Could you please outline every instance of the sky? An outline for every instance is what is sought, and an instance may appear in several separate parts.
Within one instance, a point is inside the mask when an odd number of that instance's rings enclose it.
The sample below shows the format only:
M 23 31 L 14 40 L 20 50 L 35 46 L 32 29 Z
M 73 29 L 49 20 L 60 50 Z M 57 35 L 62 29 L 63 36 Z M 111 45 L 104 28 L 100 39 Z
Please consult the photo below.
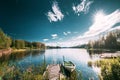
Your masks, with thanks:
M 87 43 L 88 41 L 92 39 L 96 39 L 102 34 L 116 29 L 120 29 L 120 0 L 0 0 L 0 28 L 2 28 L 6 34 L 10 36 L 14 39 L 21 39 L 29 41 L 37 41 L 45 43 L 47 45 L 49 45 L 56 46 L 54 45 L 66 47 L 79 45 Z

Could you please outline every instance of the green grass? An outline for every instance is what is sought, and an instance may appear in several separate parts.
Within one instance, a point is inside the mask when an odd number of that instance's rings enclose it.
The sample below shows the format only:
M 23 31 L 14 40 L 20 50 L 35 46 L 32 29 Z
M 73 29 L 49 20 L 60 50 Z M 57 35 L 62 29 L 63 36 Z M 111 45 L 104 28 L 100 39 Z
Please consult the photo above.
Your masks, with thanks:
M 10 65 L 6 62 L 5 62 L 1 64 L 0 65 L 0 80 L 3 80 L 1 79 L 6 80 L 42 80 L 43 78 L 43 72 L 45 71 L 46 67 L 47 66 L 42 65 L 36 66 L 32 65 L 34 66 L 30 66 L 23 71 L 20 70 L 20 68 L 15 66 L 13 68 L 13 64 L 12 66 L 8 66 Z
M 101 67 L 101 73 L 103 80 L 120 80 L 120 58 L 117 58 L 113 59 L 103 59 L 95 62 L 93 63 L 99 67 Z M 101 78 L 101 80 L 102 80 L 102 79 Z

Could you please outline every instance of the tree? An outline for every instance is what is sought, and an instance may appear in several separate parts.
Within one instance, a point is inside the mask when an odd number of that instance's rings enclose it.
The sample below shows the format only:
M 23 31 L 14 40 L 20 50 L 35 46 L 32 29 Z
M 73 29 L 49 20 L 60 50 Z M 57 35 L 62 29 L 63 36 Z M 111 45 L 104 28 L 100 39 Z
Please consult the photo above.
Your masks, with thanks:
M 11 44 L 11 38 L 4 33 L 2 29 L 0 29 L 0 49 L 2 49 L 9 48 Z
M 120 63 L 118 62 L 115 63 L 111 65 L 112 68 L 111 69 L 114 79 L 115 80 L 120 80 Z
M 2 29 L 0 29 L 0 49 L 5 49 L 10 47 L 19 49 L 28 48 L 32 48 L 41 49 L 45 49 L 45 44 L 38 42 L 33 42 L 33 43 L 23 40 L 18 40 L 12 39 L 4 33 Z
M 25 47 L 28 48 L 32 48 L 32 43 L 27 41 L 25 41 Z
M 40 49 L 45 49 L 45 45 L 43 43 L 37 42 L 32 42 L 33 48 Z
M 105 44 L 107 49 L 116 49 L 117 41 L 116 35 L 115 34 L 117 33 L 110 32 L 106 37 Z
M 97 49 L 116 49 L 120 50 L 120 30 L 116 30 L 116 31 L 109 32 L 109 33 L 104 36 L 103 35 L 100 39 L 93 41 L 89 41 L 88 45 L 88 49 L 92 48 Z
M 17 49 L 21 49 L 25 48 L 25 44 L 24 40 L 15 40 L 15 46 Z
M 103 76 L 103 80 L 114 80 L 113 76 L 111 72 L 111 66 L 106 65 L 102 67 L 101 74 Z

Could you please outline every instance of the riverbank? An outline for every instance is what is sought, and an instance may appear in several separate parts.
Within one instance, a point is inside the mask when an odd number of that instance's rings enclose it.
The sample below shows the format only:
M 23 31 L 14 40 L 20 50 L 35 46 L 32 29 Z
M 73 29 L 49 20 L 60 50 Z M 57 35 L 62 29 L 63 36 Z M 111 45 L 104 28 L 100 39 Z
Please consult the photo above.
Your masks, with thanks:
M 102 51 L 102 49 L 100 52 L 96 52 L 99 50 L 95 49 L 97 50 L 90 50 L 91 53 L 89 54 L 94 54 L 98 53 L 97 57 L 100 57 L 95 60 L 92 60 L 88 62 L 88 66 L 92 68 L 98 75 L 100 80 L 113 80 L 118 80 L 119 77 L 118 73 L 119 75 L 120 73 L 119 68 L 120 70 L 120 63 L 119 65 L 120 59 L 120 51 L 112 51 L 112 52 L 108 50 L 106 50 Z M 118 78 L 116 79 L 115 78 L 116 75 Z M 114 72 L 115 70 L 116 72 Z M 119 72 L 117 72 L 118 70 Z
M 12 49 L 10 48 L 6 49 L 1 49 L 0 52 L 0 58 L 2 55 L 6 55 L 11 53 L 12 51 Z
M 13 49 L 12 52 L 17 52 L 30 51 L 45 51 L 45 49 Z
M 119 49 L 103 49 L 95 48 L 91 48 L 86 50 L 91 53 L 110 53 L 108 52 L 114 53 L 118 51 L 120 51 Z
M 92 67 L 94 71 L 98 73 L 100 80 L 119 80 L 120 78 L 119 73 L 120 75 L 120 62 L 119 64 L 120 61 L 120 57 L 116 57 L 118 58 L 109 58 L 111 59 L 106 58 L 94 61 L 93 62 L 91 61 L 88 62 L 88 66 Z
M 7 55 L 13 53 L 18 52 L 31 51 L 45 51 L 45 49 L 15 49 L 9 48 L 7 49 L 1 49 L 0 52 L 0 57 L 4 56 L 2 55 Z
M 9 56 L 3 56 L 3 58 L 1 58 L 1 63 L 4 64 L 6 63 L 8 65 L 6 66 L 11 65 L 9 66 L 14 65 L 20 69 L 28 68 L 28 67 L 33 65 L 38 66 L 38 65 L 40 66 L 42 65 L 44 61 L 46 62 L 46 65 L 53 64 L 53 63 L 58 64 L 56 63 L 60 64 L 58 63 L 62 64 L 63 60 L 63 54 L 64 56 L 66 61 L 72 61 L 76 66 L 77 75 L 80 80 L 82 78 L 84 80 L 89 80 L 89 76 L 90 78 L 93 77 L 94 77 L 94 80 L 99 80 L 97 74 L 85 64 L 85 65 L 82 64 L 86 63 L 90 58 L 90 57 L 88 53 L 85 49 L 67 48 L 63 49 L 63 48 L 61 49 L 46 49 L 45 52 L 36 51 L 32 51 L 18 52 L 14 53 Z M 3 68 L 2 70 L 7 70 L 5 69 L 4 69 L 4 65 L 2 66 L 1 64 L 2 69 Z M 41 69 L 36 70 L 39 71 Z M 74 80 L 76 79 L 72 79 L 70 80 Z M 26 70 L 23 71 L 26 72 Z M 45 60 L 43 59 L 45 58 Z M 36 67 L 34 68 L 36 69 Z M 20 77 L 22 77 L 21 75 Z M 71 77 L 73 77 L 72 75 Z
M 20 70 L 20 67 L 16 67 L 15 65 L 8 66 L 8 65 L 7 61 L 6 63 L 2 64 L 4 63 L 1 64 L 0 62 L 0 80 L 43 80 L 43 76 L 42 75 L 46 67 L 47 66 L 42 65 L 34 66 L 36 65 L 29 66 L 25 69 L 23 70 L 25 71 Z

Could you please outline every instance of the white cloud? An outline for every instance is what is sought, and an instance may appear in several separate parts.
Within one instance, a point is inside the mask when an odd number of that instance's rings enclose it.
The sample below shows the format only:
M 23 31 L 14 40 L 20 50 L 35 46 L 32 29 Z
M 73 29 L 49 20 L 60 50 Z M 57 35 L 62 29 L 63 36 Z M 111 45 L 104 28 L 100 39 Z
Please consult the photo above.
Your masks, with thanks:
M 49 21 L 52 22 L 53 21 L 54 22 L 61 21 L 64 17 L 63 13 L 61 11 L 58 6 L 58 3 L 57 2 L 53 2 L 52 9 L 52 11 L 49 11 L 47 14 Z
M 44 42 L 45 40 L 45 42 L 49 40 L 50 39 L 43 39 Z
M 59 35 L 55 34 L 50 35 L 52 36 L 52 39 L 55 39 L 59 37 L 57 36 Z
M 120 23 L 120 11 L 118 8 L 117 10 L 111 13 L 112 14 L 104 15 L 102 20 L 97 19 L 97 20 L 93 22 L 93 24 L 89 27 L 88 32 L 87 30 L 84 34 L 83 32 L 83 35 L 80 35 L 72 39 L 70 39 L 66 41 L 59 43 L 59 45 L 64 47 L 65 46 L 70 47 L 68 46 L 73 46 L 78 45 L 85 44 L 90 40 L 94 40 L 98 39 L 100 34 L 104 33 L 118 29 L 120 29 L 120 25 L 116 26 L 115 25 L 119 23 Z
M 110 29 L 110 30 L 107 32 L 112 31 L 119 29 L 120 31 L 120 26 L 116 26 L 116 27 Z
M 68 34 L 65 32 L 62 33 L 66 36 Z
M 106 15 L 100 20 L 94 22 L 93 25 L 90 26 L 88 31 L 84 33 L 83 37 L 89 37 L 98 35 L 112 28 L 115 24 L 120 23 L 120 17 L 119 19 L 120 15 L 120 10 L 119 9 L 117 10 L 112 13 L 108 15 Z
M 118 29 L 120 29 L 120 26 L 113 26 L 116 25 L 118 23 L 120 23 L 120 17 L 119 19 L 120 15 L 120 10 L 118 9 L 112 13 L 108 15 L 104 15 L 102 19 L 100 20 L 98 19 L 95 21 L 93 23 L 89 28 L 89 30 L 84 33 L 84 34 L 79 36 L 74 39 L 73 40 L 73 45 L 74 43 L 74 42 L 78 42 L 78 44 L 83 43 L 83 44 L 89 42 L 87 41 L 95 39 L 99 38 L 98 34 L 99 35 L 106 32 L 112 31 Z
M 57 34 L 52 34 L 51 36 L 53 37 L 57 37 Z
M 86 14 L 89 10 L 90 6 L 93 2 L 94 1 L 85 0 L 81 0 L 82 2 L 76 6 L 77 5 L 73 5 L 72 8 L 74 12 L 78 14 L 78 17 L 82 11 L 84 13 Z
M 69 34 L 71 34 L 71 32 L 69 31 L 66 32 Z
M 66 36 L 69 34 L 71 34 L 71 32 L 69 31 L 65 32 L 62 33 Z

